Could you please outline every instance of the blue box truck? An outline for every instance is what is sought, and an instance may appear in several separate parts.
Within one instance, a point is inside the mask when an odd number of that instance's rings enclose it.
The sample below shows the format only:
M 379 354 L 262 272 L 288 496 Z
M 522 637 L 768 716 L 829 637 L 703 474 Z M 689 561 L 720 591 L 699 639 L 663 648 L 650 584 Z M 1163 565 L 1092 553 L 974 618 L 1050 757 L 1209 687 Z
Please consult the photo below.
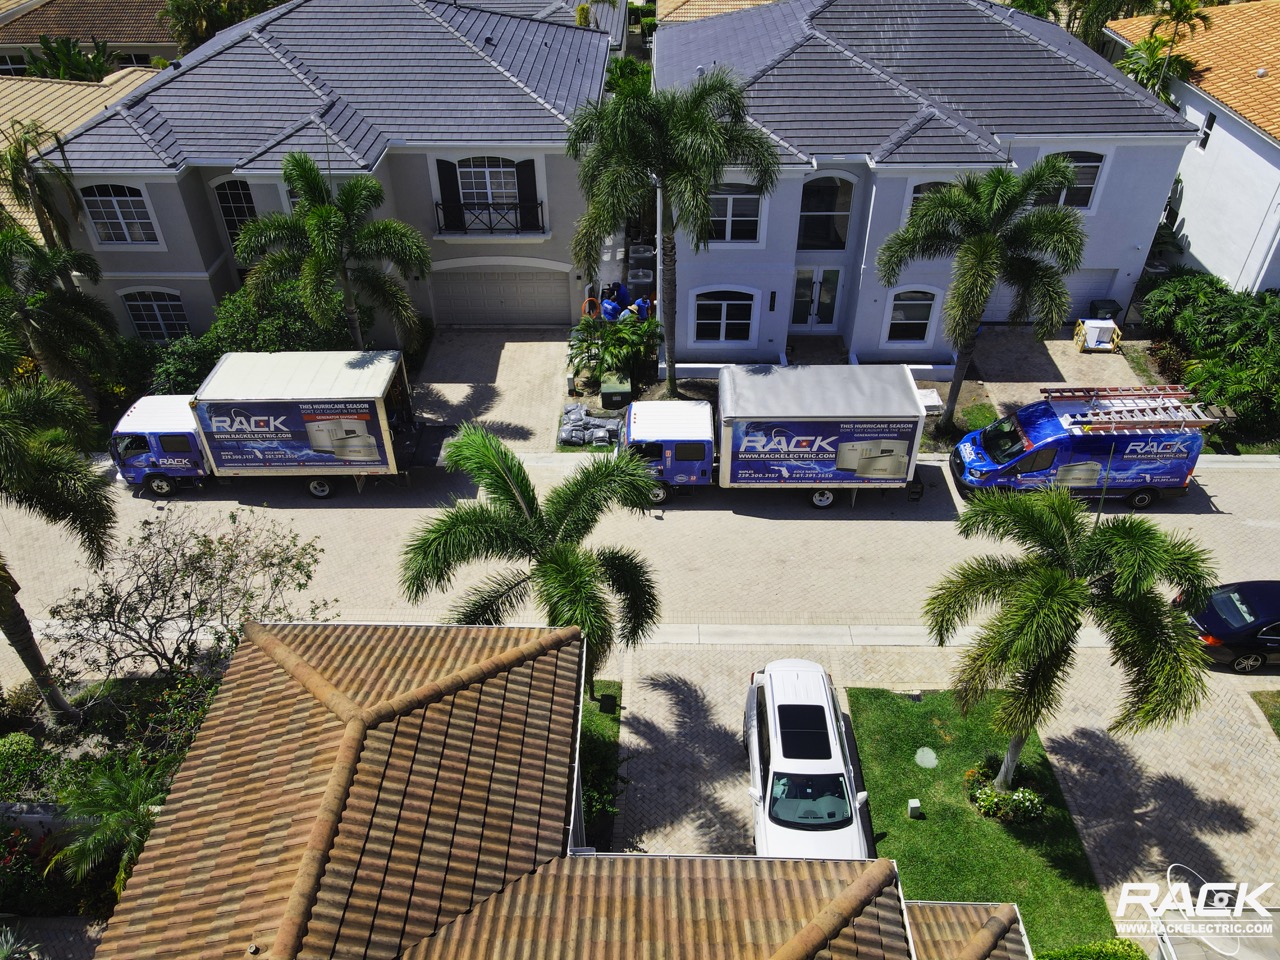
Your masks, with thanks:
M 1175 385 L 1152 386 L 1091 388 L 1041 388 L 1046 399 L 1026 406 L 980 430 L 969 433 L 955 446 L 949 458 L 951 470 L 961 493 L 978 489 L 1032 489 L 1053 484 L 1065 486 L 1083 496 L 1124 496 L 1135 509 L 1146 509 L 1162 497 L 1185 495 L 1204 442 L 1203 429 L 1218 422 L 1184 387 Z
M 332 495 L 334 476 L 354 476 L 359 488 L 365 477 L 398 473 L 392 439 L 392 425 L 412 423 L 411 392 L 399 351 L 329 352 L 225 353 L 194 395 L 141 397 L 120 419 L 110 441 L 111 456 L 123 481 L 165 498 L 201 480 L 251 476 L 291 476 L 305 478 L 309 494 L 320 499 Z
M 629 449 L 651 462 L 658 482 L 653 495 L 655 503 L 665 502 L 673 491 L 713 485 L 725 488 L 805 488 L 813 507 L 830 508 L 839 489 L 906 487 L 913 478 L 926 414 L 908 367 L 901 365 L 835 366 L 724 366 L 719 373 L 719 417 L 707 401 L 636 401 L 629 405 L 619 436 L 619 449 Z

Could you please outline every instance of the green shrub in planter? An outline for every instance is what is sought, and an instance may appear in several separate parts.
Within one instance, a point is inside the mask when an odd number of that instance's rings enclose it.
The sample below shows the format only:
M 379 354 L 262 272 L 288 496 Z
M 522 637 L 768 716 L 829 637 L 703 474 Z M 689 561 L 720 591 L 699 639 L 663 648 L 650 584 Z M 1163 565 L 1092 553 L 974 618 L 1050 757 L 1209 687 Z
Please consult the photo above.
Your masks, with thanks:
M 641 20 L 641 32 L 644 37 L 651 37 L 656 30 L 657 22 L 656 18 L 652 17 L 643 17 Z
M 34 799 L 43 773 L 51 758 L 35 741 L 29 734 L 18 732 L 0 738 L 0 801 L 10 802 Z
M 975 806 L 983 816 L 1005 823 L 1024 823 L 1033 822 L 1041 818 L 1044 813 L 1043 801 L 1038 794 L 1028 788 L 1020 788 L 1008 793 L 999 792 L 989 786 L 982 786 L 974 792 L 972 798 Z
M 1147 952 L 1133 940 L 1121 938 L 1097 941 L 1065 948 L 1037 953 L 1038 960 L 1147 960 Z

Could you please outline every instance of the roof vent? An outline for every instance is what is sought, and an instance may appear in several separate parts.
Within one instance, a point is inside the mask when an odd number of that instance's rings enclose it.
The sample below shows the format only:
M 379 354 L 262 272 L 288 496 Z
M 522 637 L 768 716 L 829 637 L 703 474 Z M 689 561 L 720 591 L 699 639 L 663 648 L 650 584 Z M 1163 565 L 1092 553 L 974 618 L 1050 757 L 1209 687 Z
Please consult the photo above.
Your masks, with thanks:
M 170 66 L 176 71 L 180 69 L 182 65 L 180 60 L 174 60 L 170 62 Z
M 485 36 L 483 41 L 485 45 L 493 45 L 495 42 L 493 36 Z
M 699 77 L 705 76 L 706 70 L 702 65 L 698 65 L 695 69 L 695 74 Z
M 1269 75 L 1268 71 L 1264 66 L 1256 71 L 1256 77 L 1260 78 L 1264 78 Z

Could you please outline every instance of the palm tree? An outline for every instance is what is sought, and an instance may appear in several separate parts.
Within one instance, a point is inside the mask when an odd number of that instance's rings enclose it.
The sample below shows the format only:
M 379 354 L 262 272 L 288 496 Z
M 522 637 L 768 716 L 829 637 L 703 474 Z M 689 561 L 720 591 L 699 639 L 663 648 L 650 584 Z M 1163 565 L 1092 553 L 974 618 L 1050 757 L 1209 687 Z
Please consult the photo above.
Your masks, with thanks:
M 1202 26 L 1207 30 L 1211 28 L 1212 20 L 1201 0 L 1162 0 L 1161 7 L 1154 18 L 1148 35 L 1154 36 L 1165 27 L 1172 27 L 1169 46 L 1165 54 L 1165 65 L 1159 82 L 1164 83 L 1164 74 L 1168 71 L 1170 57 L 1180 38 L 1181 33 L 1184 27 L 1189 35 L 1193 37 L 1198 27 Z
M 45 247 L 70 247 L 68 224 L 59 207 L 58 199 L 62 198 L 70 210 L 78 210 L 79 197 L 74 186 L 65 152 L 65 145 L 59 133 L 35 121 L 11 119 L 0 152 L 0 184 L 4 185 L 18 208 L 32 211 Z M 63 159 L 61 164 L 54 162 L 44 152 L 48 147 Z
M 147 762 L 136 751 L 126 759 L 114 758 L 97 763 L 86 778 L 72 780 L 60 799 L 64 805 L 71 841 L 48 862 L 45 874 L 59 865 L 69 878 L 80 881 L 101 865 L 120 857 L 112 889 L 118 895 L 122 892 L 155 821 L 155 811 L 165 802 L 171 778 L 171 767 Z
M 591 457 L 540 500 L 520 460 L 499 440 L 478 426 L 465 424 L 444 451 L 446 467 L 465 472 L 485 495 L 479 503 L 455 503 L 439 517 L 424 524 L 411 536 L 402 553 L 401 584 L 408 599 L 416 603 L 432 591 L 448 587 L 459 568 L 472 561 L 501 561 L 512 565 L 492 573 L 480 584 L 468 591 L 450 613 L 451 622 L 463 624 L 500 624 L 532 595 L 549 626 L 579 626 L 586 642 L 586 677 L 594 696 L 593 674 L 618 640 L 628 647 L 642 641 L 657 621 L 659 605 L 649 564 L 631 549 L 587 546 L 582 545 L 606 511 L 616 506 L 639 512 L 650 505 L 654 479 L 646 463 L 630 454 Z
M 95 565 L 103 563 L 115 518 L 109 479 L 96 472 L 69 441 L 89 429 L 90 417 L 81 397 L 68 384 L 46 380 L 19 380 L 14 374 L 22 355 L 17 339 L 8 330 L 0 330 L 0 503 L 32 512 L 74 533 Z M 65 720 L 79 716 L 54 681 L 34 637 L 31 625 L 17 597 L 19 587 L 4 558 L 0 555 L 0 629 L 27 669 L 56 719 Z
M 90 361 L 100 366 L 114 354 L 115 319 L 104 302 L 73 285 L 64 286 L 62 279 L 77 271 L 96 284 L 102 273 L 92 254 L 58 246 L 44 247 L 17 225 L 0 231 L 0 324 L 8 324 L 48 378 L 69 381 L 80 391 L 92 409 L 96 409 L 97 400 L 88 369 Z
M 1126 693 L 1110 730 L 1121 733 L 1166 726 L 1189 717 L 1205 698 L 1207 658 L 1190 622 L 1162 591 L 1171 588 L 1191 610 L 1204 606 L 1215 581 L 1209 554 L 1188 539 L 1166 533 L 1149 520 L 1130 515 L 1091 520 L 1087 506 L 1062 487 L 1033 491 L 978 491 L 956 521 L 962 537 L 985 536 L 1020 547 L 1022 553 L 979 556 L 959 564 L 934 588 L 924 607 L 932 639 L 944 646 L 979 608 L 994 610 L 959 663 L 953 682 L 958 704 L 966 711 L 992 690 L 1001 690 L 994 721 L 998 730 L 1012 738 L 995 786 L 1008 790 L 1023 744 L 1036 726 L 1056 712 L 1062 688 L 1074 660 L 1079 631 L 1086 619 L 1093 621 L 1109 641 L 1112 662 L 1124 674 Z
M 951 424 L 963 381 L 973 356 L 981 320 L 997 284 L 1004 283 L 1014 291 L 1010 322 L 1034 321 L 1037 335 L 1045 338 L 1064 322 L 1072 303 L 1063 278 L 1080 266 L 1086 239 L 1081 214 L 1071 207 L 1037 204 L 1074 184 L 1074 167 L 1069 160 L 1057 155 L 1042 158 L 1020 175 L 1005 167 L 992 168 L 983 174 L 964 173 L 945 188 L 925 194 L 912 208 L 906 224 L 886 239 L 876 258 L 880 281 L 888 288 L 896 284 L 904 268 L 913 260 L 953 258 L 952 281 L 943 305 L 944 332 L 957 350 L 955 370 L 940 424 L 944 429 Z
M 1165 103 L 1170 103 L 1169 82 L 1175 79 L 1186 82 L 1195 68 L 1195 62 L 1186 56 L 1172 52 L 1173 42 L 1169 37 L 1151 35 L 1135 42 L 1114 65 Z
M 236 255 L 242 262 L 258 261 L 246 279 L 246 286 L 255 297 L 286 280 L 299 279 L 306 311 L 320 324 L 330 317 L 332 292 L 339 290 L 353 346 L 364 349 L 359 319 L 361 303 L 382 308 L 388 312 L 400 337 L 409 346 L 420 337 L 420 319 L 403 283 L 383 270 L 388 261 L 404 275 L 428 273 L 431 264 L 428 244 L 420 232 L 408 224 L 392 219 L 370 220 L 368 216 L 384 202 L 383 188 L 375 177 L 361 173 L 343 182 L 335 192 L 313 159 L 303 152 L 288 153 L 283 162 L 283 179 L 297 197 L 292 213 L 272 212 L 242 225 L 235 244 Z
M 662 285 L 658 312 L 664 328 L 668 396 L 676 396 L 676 232 L 682 229 L 695 248 L 705 247 L 712 229 L 710 194 L 728 168 L 742 168 L 762 194 L 771 191 L 778 177 L 779 162 L 775 145 L 748 117 L 743 90 L 726 68 L 716 68 L 687 87 L 656 90 L 625 82 L 612 98 L 586 103 L 571 118 L 567 151 L 579 164 L 579 181 L 587 206 L 571 244 L 575 262 L 593 283 L 597 278 L 601 247 L 605 238 L 652 207 L 654 187 L 658 193 L 662 255 Z

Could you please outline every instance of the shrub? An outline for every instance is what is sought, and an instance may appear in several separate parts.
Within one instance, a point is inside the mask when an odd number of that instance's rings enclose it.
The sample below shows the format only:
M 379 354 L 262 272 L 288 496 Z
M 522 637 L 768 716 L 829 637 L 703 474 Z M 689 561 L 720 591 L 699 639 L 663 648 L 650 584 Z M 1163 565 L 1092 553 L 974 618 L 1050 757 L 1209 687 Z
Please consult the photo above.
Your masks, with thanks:
M 51 765 L 52 756 L 44 751 L 29 734 L 18 732 L 0 738 L 0 800 L 13 802 L 40 799 L 40 786 L 43 774 Z
M 1034 791 L 1024 787 L 1008 793 L 999 792 L 989 786 L 981 786 L 971 794 L 974 805 L 983 816 L 1005 823 L 1027 823 L 1040 819 L 1044 813 L 1043 799 Z
M 584 375 L 589 381 L 598 383 L 604 373 L 611 371 L 626 373 L 631 380 L 633 390 L 646 380 L 648 361 L 655 355 L 661 327 L 653 313 L 644 320 L 633 314 L 626 319 L 608 321 L 598 317 L 583 316 L 570 336 L 568 361 L 576 377 Z
M 589 3 L 582 3 L 577 5 L 575 12 L 575 25 L 579 27 L 590 27 L 591 23 L 591 12 Z
M 30 724 L 41 702 L 40 696 L 34 681 L 28 680 L 7 689 L 0 688 L 0 735 L 16 731 L 25 730 Z
M 657 22 L 656 17 L 643 17 L 641 20 L 641 32 L 644 37 L 651 37 L 656 30 Z
M 1042 952 L 1037 954 L 1038 960 L 1147 960 L 1147 953 L 1139 944 L 1132 940 L 1121 938 L 1096 941 L 1056 950 Z
M 15 928 L 7 927 L 0 929 L 0 960 L 39 960 L 40 953 L 38 944 L 27 941 L 19 936 Z

